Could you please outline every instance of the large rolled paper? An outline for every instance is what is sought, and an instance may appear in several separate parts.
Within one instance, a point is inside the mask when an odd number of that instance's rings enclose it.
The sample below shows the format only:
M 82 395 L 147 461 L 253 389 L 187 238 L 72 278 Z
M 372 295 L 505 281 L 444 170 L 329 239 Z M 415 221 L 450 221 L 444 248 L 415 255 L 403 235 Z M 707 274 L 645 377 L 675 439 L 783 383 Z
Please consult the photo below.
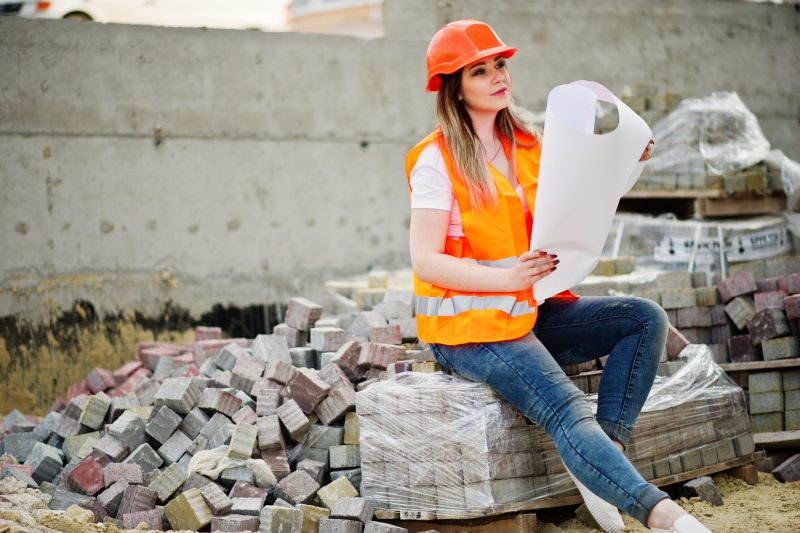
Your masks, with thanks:
M 547 298 L 580 283 L 596 266 L 608 235 L 619 200 L 635 184 L 645 164 L 639 160 L 651 138 L 651 130 L 642 119 L 600 83 L 583 80 L 555 87 L 548 95 L 531 241 L 531 249 L 557 254 L 560 261 L 558 269 L 534 284 L 534 298 L 540 305 Z M 598 99 L 617 105 L 619 120 L 617 128 L 610 133 L 594 134 L 595 109 Z

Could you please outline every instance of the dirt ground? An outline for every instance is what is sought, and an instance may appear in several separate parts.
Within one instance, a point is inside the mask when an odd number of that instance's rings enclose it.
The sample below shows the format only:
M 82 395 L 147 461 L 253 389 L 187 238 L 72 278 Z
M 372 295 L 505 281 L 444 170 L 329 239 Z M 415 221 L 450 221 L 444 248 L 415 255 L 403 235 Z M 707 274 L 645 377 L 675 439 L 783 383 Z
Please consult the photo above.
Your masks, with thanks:
M 697 499 L 681 499 L 680 504 L 716 533 L 800 533 L 800 482 L 781 484 L 770 475 L 759 473 L 759 484 L 751 486 L 742 481 L 723 474 L 714 477 L 725 502 L 723 506 L 714 507 Z M 114 525 L 87 523 L 81 512 L 63 512 L 47 510 L 48 496 L 36 490 L 26 489 L 22 483 L 9 478 L 0 481 L 0 533 L 58 532 L 67 533 L 121 533 Z M 575 518 L 557 525 L 544 523 L 539 527 L 539 533 L 594 533 L 598 530 L 585 526 Z M 646 532 L 649 530 L 625 515 L 626 532 Z M 145 529 L 136 529 L 140 533 Z
M 724 474 L 712 476 L 723 497 L 724 505 L 716 507 L 696 498 L 678 500 L 681 506 L 700 520 L 703 524 L 716 533 L 800 533 L 800 482 L 781 484 L 771 474 L 759 473 L 759 484 L 752 486 L 743 481 Z M 588 527 L 575 518 L 557 525 L 544 523 L 540 525 L 539 533 L 594 533 L 600 530 Z M 626 526 L 625 532 L 645 532 L 650 531 L 633 518 L 623 515 Z

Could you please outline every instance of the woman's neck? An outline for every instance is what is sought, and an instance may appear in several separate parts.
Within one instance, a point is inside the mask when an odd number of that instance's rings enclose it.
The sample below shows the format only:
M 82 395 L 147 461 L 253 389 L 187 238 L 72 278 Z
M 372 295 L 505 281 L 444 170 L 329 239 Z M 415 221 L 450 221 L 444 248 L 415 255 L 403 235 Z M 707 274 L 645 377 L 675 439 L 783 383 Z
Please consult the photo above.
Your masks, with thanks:
M 486 112 L 468 111 L 471 118 L 473 127 L 476 134 L 481 141 L 486 147 L 495 144 L 495 121 L 497 113 L 496 111 Z

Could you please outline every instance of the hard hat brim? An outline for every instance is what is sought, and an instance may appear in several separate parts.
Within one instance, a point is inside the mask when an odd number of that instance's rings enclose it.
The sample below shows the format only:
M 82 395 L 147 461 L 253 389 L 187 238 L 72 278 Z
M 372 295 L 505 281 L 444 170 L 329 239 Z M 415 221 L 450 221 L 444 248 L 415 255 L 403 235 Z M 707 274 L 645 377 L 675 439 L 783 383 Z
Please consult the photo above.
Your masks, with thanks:
M 426 85 L 426 92 L 438 92 L 441 85 L 440 74 L 451 74 L 472 63 L 484 58 L 499 55 L 507 59 L 513 56 L 516 52 L 517 48 L 507 46 L 503 45 L 489 49 L 473 52 L 460 57 L 455 60 L 445 64 L 439 65 L 435 72 L 431 72 Z

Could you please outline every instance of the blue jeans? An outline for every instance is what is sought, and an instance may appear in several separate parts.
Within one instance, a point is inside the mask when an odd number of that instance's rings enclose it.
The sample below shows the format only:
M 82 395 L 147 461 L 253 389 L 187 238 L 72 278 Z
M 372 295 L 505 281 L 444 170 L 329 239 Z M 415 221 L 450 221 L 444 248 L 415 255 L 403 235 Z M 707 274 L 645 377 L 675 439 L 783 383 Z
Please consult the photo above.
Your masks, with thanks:
M 431 348 L 440 364 L 466 379 L 488 384 L 532 421 L 541 426 L 552 438 L 565 465 L 592 492 L 646 525 L 648 514 L 659 501 L 670 496 L 644 480 L 628 460 L 612 443 L 611 438 L 627 446 L 633 426 L 650 391 L 666 341 L 668 322 L 666 314 L 660 306 L 648 300 L 630 297 L 582 297 L 575 301 L 552 299 L 542 305 L 533 331 L 522 338 L 511 341 L 457 345 L 432 344 Z M 596 419 L 582 391 L 573 385 L 560 366 L 580 363 L 609 354 L 600 382 Z

